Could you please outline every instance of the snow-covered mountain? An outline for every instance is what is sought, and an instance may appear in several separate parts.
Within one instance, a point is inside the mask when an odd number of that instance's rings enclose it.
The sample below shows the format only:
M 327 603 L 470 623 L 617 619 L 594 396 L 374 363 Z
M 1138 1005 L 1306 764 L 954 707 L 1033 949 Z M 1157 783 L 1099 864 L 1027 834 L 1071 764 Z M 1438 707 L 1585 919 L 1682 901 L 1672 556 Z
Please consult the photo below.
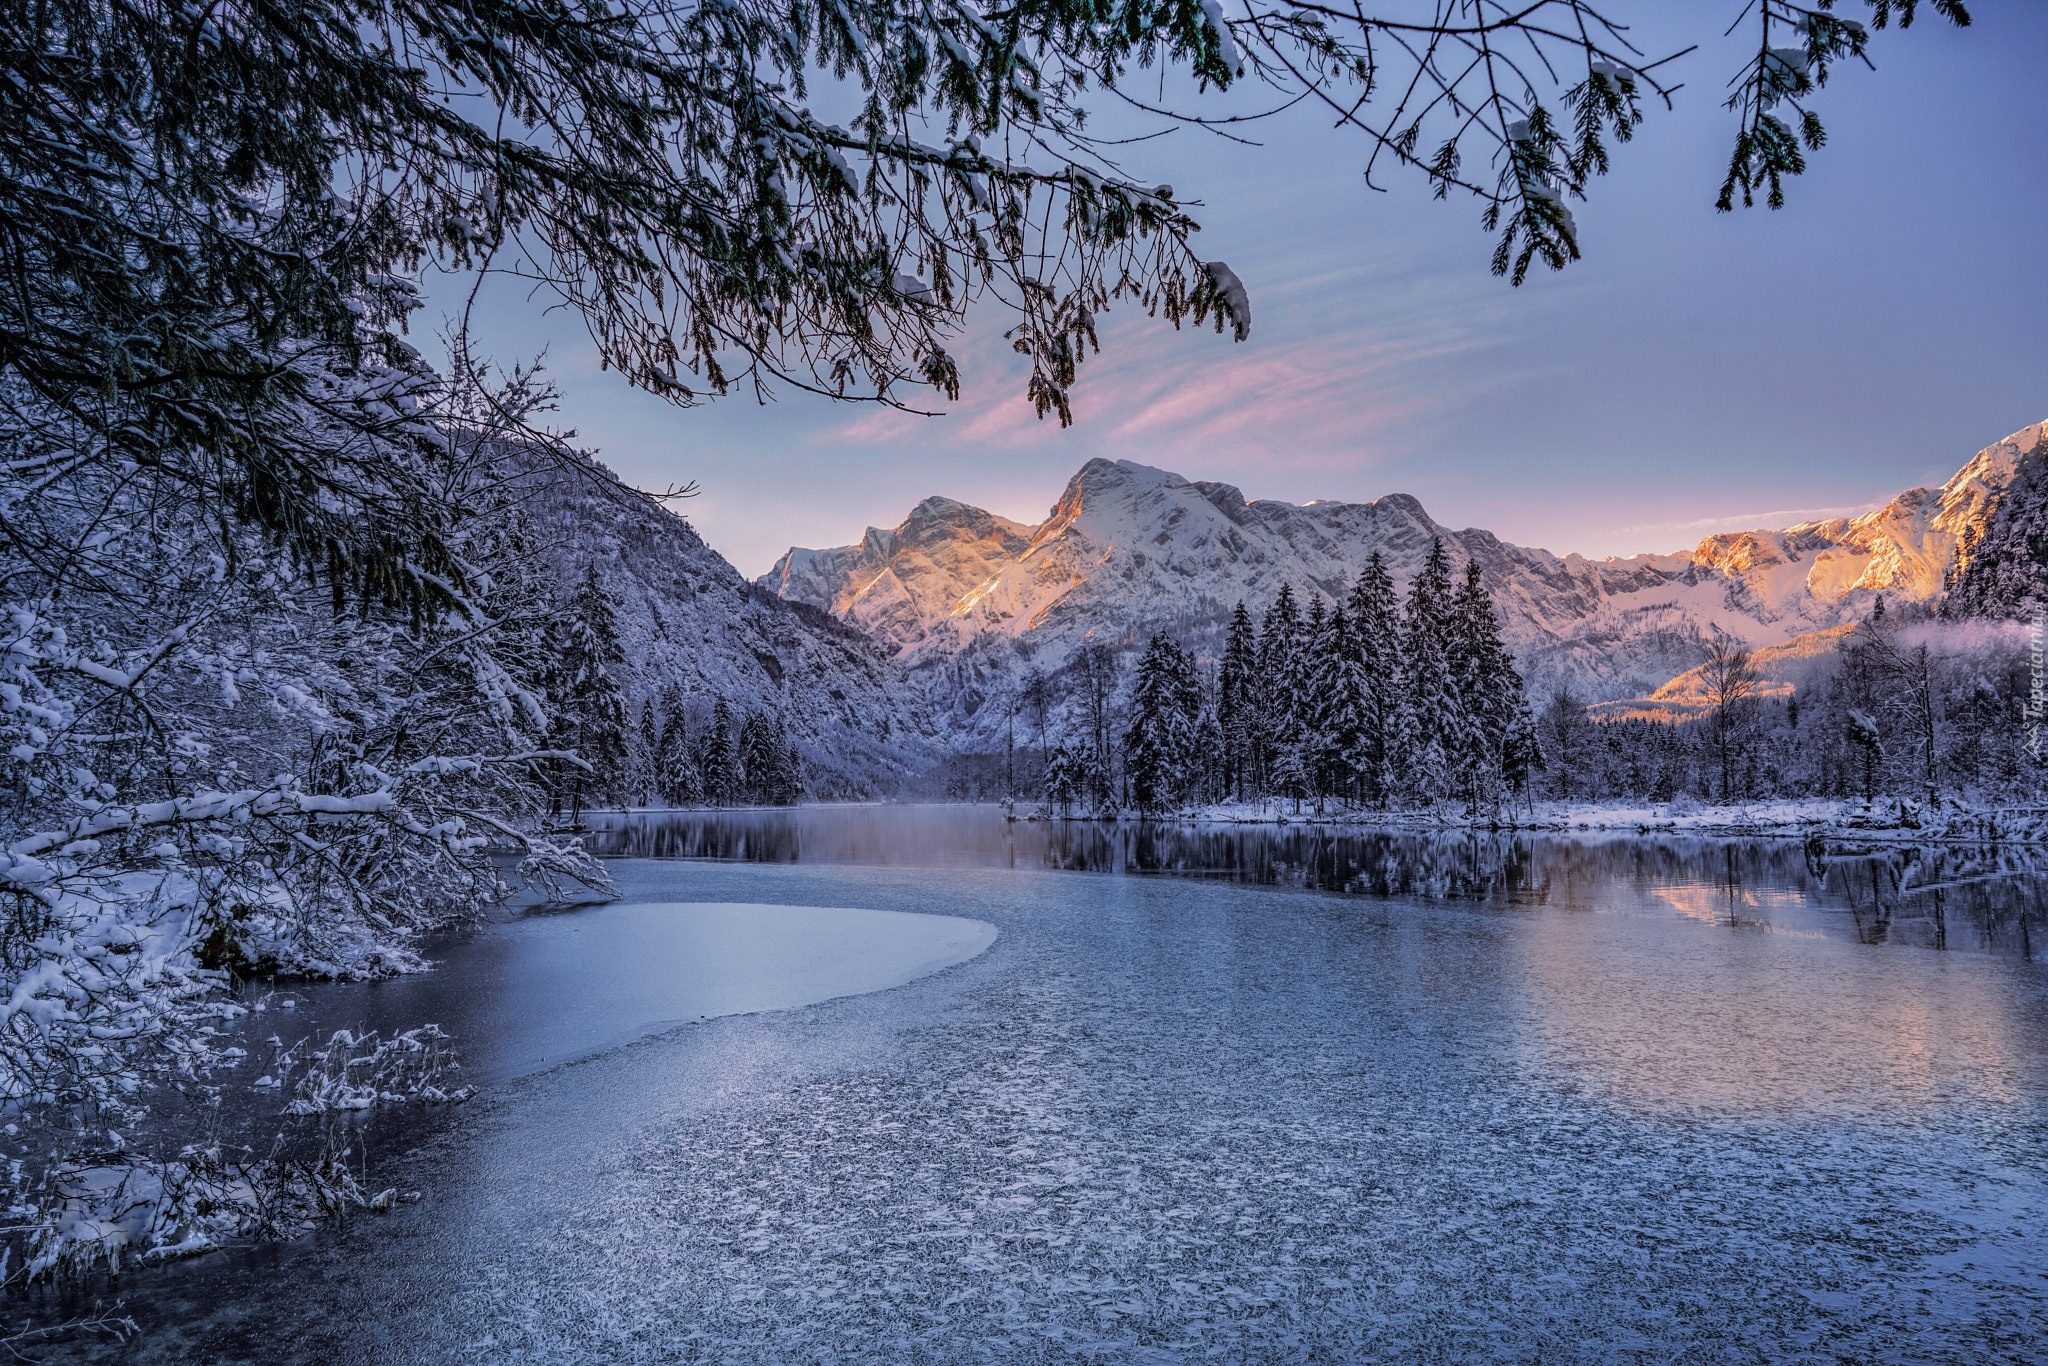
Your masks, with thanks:
M 1391 494 L 1369 503 L 1248 501 L 1238 489 L 1126 461 L 1092 460 L 1074 475 L 1046 520 L 1029 528 L 949 499 L 928 499 L 894 530 L 870 529 L 858 544 L 829 550 L 791 549 L 759 583 L 786 599 L 808 603 L 863 628 L 893 650 L 970 742 L 997 722 L 979 714 L 988 700 L 1013 693 L 1028 670 L 1056 671 L 1087 640 L 1125 646 L 1163 628 L 1208 653 L 1237 600 L 1261 610 L 1283 583 L 1338 598 L 1376 549 L 1403 587 L 1439 537 L 1456 563 L 1479 561 L 1523 670 L 1536 691 L 1566 684 L 1593 701 L 1642 697 L 1697 664 L 1717 633 L 1767 647 L 1865 615 L 1877 593 L 1920 602 L 1943 592 L 1961 539 L 1980 535 L 1990 511 L 2024 458 L 2048 445 L 2046 422 L 1981 451 L 1940 489 L 1913 489 L 1865 516 L 1706 537 L 1690 551 L 1597 560 L 1512 545 L 1481 529 L 1447 529 L 1408 494 Z
M 2048 437 L 2048 428 L 2033 430 L 2031 444 L 2014 445 L 2011 451 L 1994 447 L 2000 470 L 2009 454 L 2014 468 L 2002 474 L 2002 490 L 1991 504 L 1964 526 L 1951 590 L 1942 610 L 1949 617 L 2030 618 L 2048 598 Z
M 946 752 L 934 712 L 891 654 L 862 631 L 800 601 L 788 601 L 754 586 L 699 536 L 687 520 L 620 487 L 594 469 L 585 477 L 552 465 L 527 474 L 523 502 L 536 534 L 555 556 L 565 583 L 572 583 L 591 559 L 620 600 L 619 620 L 633 717 L 637 720 L 641 699 L 673 682 L 683 685 L 696 724 L 720 695 L 741 711 L 754 707 L 781 715 L 805 756 L 816 794 L 839 797 L 893 793 L 931 768 Z

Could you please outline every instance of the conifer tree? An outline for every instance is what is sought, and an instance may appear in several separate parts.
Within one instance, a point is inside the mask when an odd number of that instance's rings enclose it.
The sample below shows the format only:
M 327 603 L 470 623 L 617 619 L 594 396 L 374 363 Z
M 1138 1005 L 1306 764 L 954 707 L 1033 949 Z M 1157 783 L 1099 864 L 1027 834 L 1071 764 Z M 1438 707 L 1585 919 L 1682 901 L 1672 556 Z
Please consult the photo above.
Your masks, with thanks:
M 703 791 L 696 762 L 688 742 L 684 695 L 680 686 L 672 683 L 662 691 L 663 723 L 656 770 L 659 796 L 670 807 L 684 806 L 702 800 Z
M 1297 737 L 1279 743 L 1273 747 L 1271 786 L 1274 794 L 1290 800 L 1298 813 L 1301 802 L 1310 795 L 1312 788 L 1311 760 L 1305 741 Z
M 1257 760 L 1262 786 L 1272 781 L 1270 770 L 1282 746 L 1299 743 L 1299 718 L 1295 708 L 1296 659 L 1300 651 L 1301 624 L 1300 611 L 1291 585 L 1283 583 L 1262 622 L 1258 648 L 1257 692 L 1258 714 Z
M 1434 539 L 1427 559 L 1411 585 L 1402 620 L 1402 698 L 1398 733 L 1403 787 L 1410 798 L 1429 804 L 1448 794 L 1453 780 L 1451 749 L 1460 726 L 1458 693 L 1451 672 L 1448 643 L 1451 584 L 1448 560 L 1440 539 Z
M 1125 770 L 1131 785 L 1133 802 L 1142 813 L 1154 813 L 1175 807 L 1192 786 L 1197 757 L 1195 747 L 1200 714 L 1200 695 L 1189 656 L 1163 634 L 1154 634 L 1138 668 L 1133 699 L 1133 720 L 1125 735 Z
M 1366 716 L 1358 648 L 1346 610 L 1341 604 L 1330 610 L 1315 651 L 1315 670 L 1310 692 L 1315 788 L 1318 799 L 1331 795 L 1354 801 L 1364 787 Z
M 1395 589 L 1378 550 L 1373 551 L 1350 594 L 1348 611 L 1355 651 L 1361 714 L 1360 753 L 1355 761 L 1362 785 L 1361 797 L 1383 807 L 1392 792 L 1394 783 L 1393 760 L 1399 725 L 1402 665 L 1400 654 L 1400 611 Z
M 698 767 L 701 774 L 704 799 L 714 806 L 726 806 L 739 799 L 742 789 L 743 776 L 739 770 L 737 741 L 731 709 L 724 696 L 716 698 L 708 727 L 700 742 Z
M 739 730 L 738 763 L 747 800 L 763 805 L 789 805 L 797 801 L 800 793 L 800 756 L 789 740 L 785 724 L 779 716 L 750 710 Z
M 767 715 L 750 708 L 740 726 L 738 744 L 740 770 L 744 775 L 742 791 L 747 802 L 770 804 L 774 799 L 777 775 L 784 746 L 777 744 Z
M 1222 784 L 1228 794 L 1241 798 L 1249 791 L 1258 730 L 1258 667 L 1257 642 L 1250 615 L 1241 599 L 1234 609 L 1219 673 L 1215 717 L 1220 733 L 1218 751 L 1222 760 Z
M 802 801 L 805 787 L 804 766 L 801 750 L 794 742 L 788 742 L 784 751 L 783 788 L 779 804 L 794 805 Z
M 1521 679 L 1501 641 L 1498 619 L 1484 585 L 1481 568 L 1476 560 L 1468 562 L 1465 577 L 1452 602 L 1448 625 L 1449 663 L 1457 701 L 1450 751 L 1457 788 L 1473 811 L 1496 800 L 1503 773 L 1506 741 L 1510 730 L 1524 709 Z
M 1538 740 L 1535 718 L 1525 698 L 1518 698 L 1507 730 L 1503 738 L 1501 752 L 1501 776 L 1511 794 L 1520 794 L 1533 805 L 1533 777 L 1542 767 L 1543 757 Z
M 1223 731 L 1215 709 L 1206 704 L 1197 685 L 1195 703 L 1197 715 L 1194 759 L 1190 781 L 1192 786 L 1187 796 L 1192 799 L 1206 801 L 1229 797 L 1231 790 L 1228 783 L 1228 769 L 1223 761 L 1224 747 Z
M 1286 709 L 1293 735 L 1303 747 L 1304 761 L 1309 767 L 1312 792 L 1315 768 L 1321 752 L 1320 738 L 1313 733 L 1319 710 L 1315 694 L 1319 655 L 1325 641 L 1328 609 L 1319 593 L 1311 596 L 1300 630 L 1285 685 Z
M 572 767 L 567 777 L 571 824 L 579 824 L 586 799 L 616 793 L 626 777 L 627 715 L 621 675 L 624 662 L 617 621 L 617 603 L 592 562 L 587 567 L 563 614 L 560 653 L 563 692 L 558 705 L 557 731 L 566 748 L 574 750 L 587 767 Z
M 637 805 L 650 804 L 659 795 L 659 770 L 662 742 L 660 721 L 654 698 L 651 694 L 643 700 L 639 732 L 633 751 L 630 768 L 633 775 L 633 803 Z
M 1081 797 L 1084 789 L 1084 777 L 1079 756 L 1073 747 L 1063 744 L 1051 747 L 1046 756 L 1044 779 L 1046 802 L 1063 817 L 1069 814 L 1075 801 Z

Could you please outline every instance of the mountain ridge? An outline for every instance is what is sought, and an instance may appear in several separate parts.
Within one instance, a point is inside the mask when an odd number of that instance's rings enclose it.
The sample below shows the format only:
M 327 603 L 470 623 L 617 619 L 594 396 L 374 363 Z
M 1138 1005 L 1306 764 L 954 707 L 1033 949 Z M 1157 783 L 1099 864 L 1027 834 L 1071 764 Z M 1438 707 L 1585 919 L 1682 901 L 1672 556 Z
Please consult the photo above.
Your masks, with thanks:
M 1869 514 L 1704 536 L 1691 550 L 1596 559 L 1512 544 L 1481 528 L 1451 529 L 1436 521 L 1414 495 L 1392 492 L 1370 502 L 1249 500 L 1236 484 L 1194 480 L 1131 460 L 1090 459 L 1072 476 L 1042 523 L 1029 527 L 952 499 L 926 499 L 895 529 L 871 528 L 857 544 L 825 550 L 790 549 L 757 583 L 784 598 L 808 603 L 866 630 L 894 654 L 955 728 L 986 741 L 989 722 L 975 717 L 988 700 L 1016 692 L 1031 671 L 1054 672 L 1086 641 L 1124 644 L 1164 628 L 1206 654 L 1239 598 L 1259 611 L 1285 581 L 1339 599 L 1374 549 L 1403 586 L 1439 538 L 1457 567 L 1478 560 L 1502 617 L 1503 631 L 1535 693 L 1566 685 L 1594 703 L 1645 697 L 1697 664 L 1717 635 L 1767 647 L 1858 619 L 1879 595 L 1928 602 L 1945 591 L 1961 542 L 1981 531 L 2021 462 L 2048 448 L 2048 421 L 1982 448 L 1940 487 L 1907 489 Z
M 532 528 L 554 554 L 565 587 L 593 563 L 616 599 L 631 720 L 637 723 L 643 701 L 672 687 L 681 691 L 691 732 L 702 726 L 720 696 L 742 713 L 755 708 L 782 718 L 804 758 L 813 795 L 836 798 L 890 795 L 911 787 L 944 757 L 945 747 L 938 719 L 897 662 L 864 631 L 809 603 L 781 598 L 754 585 L 702 538 L 687 519 L 621 486 L 598 461 L 585 456 L 589 469 L 579 472 L 537 459 L 515 473 Z

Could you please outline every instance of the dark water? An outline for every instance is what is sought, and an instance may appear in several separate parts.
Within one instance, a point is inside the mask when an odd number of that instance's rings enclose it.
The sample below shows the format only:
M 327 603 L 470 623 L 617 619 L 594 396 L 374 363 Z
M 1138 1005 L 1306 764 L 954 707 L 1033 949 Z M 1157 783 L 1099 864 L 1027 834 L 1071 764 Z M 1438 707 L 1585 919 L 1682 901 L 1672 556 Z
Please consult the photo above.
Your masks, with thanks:
M 1787 916 L 1869 944 L 1892 942 L 2034 959 L 2047 951 L 2048 852 L 2020 847 L 1807 847 L 1798 840 L 1740 841 L 1622 835 L 1605 838 L 1339 830 L 1303 823 L 1266 826 L 1005 820 L 990 806 L 875 806 L 597 816 L 593 848 L 609 857 L 939 867 L 947 866 L 1164 875 L 1369 896 L 1491 900 L 1508 905 L 1598 906 L 1619 887 L 1684 901 L 1687 913 L 1764 927 Z
M 652 1362 L 2041 1361 L 2048 1330 L 2048 969 L 2035 962 L 2044 884 L 2024 860 L 1997 850 L 1814 855 L 1796 845 L 1663 840 L 1431 839 L 1266 829 L 1175 830 L 1007 823 L 987 808 L 876 808 L 627 818 L 603 833 L 625 901 L 506 950 L 493 926 L 443 953 L 444 1000 L 470 991 L 475 1023 L 564 1012 L 632 1034 L 682 948 L 659 908 L 721 904 L 907 912 L 989 923 L 1001 932 L 986 952 L 887 990 L 677 1026 L 505 1079 L 380 1163 L 426 1198 L 338 1233 L 154 1271 L 111 1289 L 150 1331 L 124 1354 L 143 1360 Z M 747 937 L 757 988 L 870 951 L 851 922 L 829 941 L 779 932 Z M 622 963 L 642 982 L 593 1005 Z M 611 923 L 623 952 L 572 944 Z

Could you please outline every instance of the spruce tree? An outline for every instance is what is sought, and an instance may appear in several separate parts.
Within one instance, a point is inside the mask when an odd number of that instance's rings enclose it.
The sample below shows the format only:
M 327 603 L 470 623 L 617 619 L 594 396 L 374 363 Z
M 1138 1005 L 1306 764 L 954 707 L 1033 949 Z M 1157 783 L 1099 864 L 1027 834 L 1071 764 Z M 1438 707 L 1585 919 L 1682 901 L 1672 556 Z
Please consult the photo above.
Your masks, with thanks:
M 1340 605 L 1331 609 L 1314 651 L 1314 673 L 1311 687 L 1313 772 L 1318 799 L 1329 795 L 1355 801 L 1363 791 L 1366 762 L 1366 711 L 1358 648 L 1346 609 Z
M 684 806 L 702 799 L 702 789 L 695 760 L 688 742 L 684 695 L 680 685 L 672 683 L 662 689 L 661 700 L 663 719 L 655 765 L 656 790 L 661 800 L 670 807 Z
M 631 768 L 633 776 L 633 802 L 637 805 L 651 804 L 659 796 L 660 778 L 659 770 L 662 745 L 661 724 L 652 695 L 643 700 L 639 733 L 632 757 Z
M 1310 795 L 1312 788 L 1311 759 L 1304 741 L 1298 737 L 1273 746 L 1271 785 L 1275 795 L 1290 800 L 1298 813 L 1302 801 Z
M 731 709 L 724 696 L 715 699 L 712 717 L 700 744 L 698 767 L 701 773 L 704 799 L 714 806 L 723 807 L 739 799 L 742 789 L 742 775 L 739 770 L 737 742 Z
M 1154 634 L 1138 668 L 1133 699 L 1133 720 L 1125 735 L 1125 769 L 1131 785 L 1133 802 L 1142 813 L 1151 814 L 1175 807 L 1192 786 L 1200 698 L 1190 658 L 1164 635 Z
M 750 708 L 741 725 L 738 744 L 740 769 L 744 776 L 743 789 L 745 801 L 763 804 L 773 803 L 778 789 L 778 774 L 786 745 L 778 743 L 771 723 L 764 713 Z
M 1229 795 L 1243 798 L 1248 792 L 1257 738 L 1258 708 L 1258 661 L 1256 633 L 1244 602 L 1240 599 L 1234 608 L 1220 670 L 1215 720 L 1219 729 L 1223 784 Z
M 1511 794 L 1520 794 L 1533 805 L 1533 777 L 1542 767 L 1543 757 L 1538 740 L 1535 718 L 1526 700 L 1518 697 L 1510 722 L 1502 741 L 1500 766 L 1502 778 Z
M 1061 743 L 1047 751 L 1044 775 L 1045 798 L 1049 806 L 1064 817 L 1070 813 L 1073 804 L 1081 795 L 1083 783 L 1080 763 L 1074 748 Z
M 801 798 L 801 758 L 798 750 L 790 741 L 785 724 L 779 715 L 751 713 L 741 731 L 741 765 L 746 774 L 752 800 L 765 805 L 792 805 Z
M 805 786 L 804 766 L 801 750 L 794 742 L 788 742 L 784 750 L 783 787 L 779 804 L 793 805 L 802 802 Z
M 562 616 L 563 634 L 560 648 L 563 693 L 558 702 L 558 734 L 588 767 L 572 767 L 568 776 L 571 824 L 578 824 L 587 799 L 617 793 L 626 778 L 628 712 L 622 682 L 624 655 L 618 632 L 617 603 L 592 562 L 587 567 Z
M 1451 605 L 1448 626 L 1450 668 L 1457 702 L 1450 751 L 1456 787 L 1474 811 L 1495 801 L 1503 774 L 1506 739 L 1524 706 L 1521 679 L 1501 641 L 1499 624 L 1477 560 L 1468 562 L 1465 577 Z
M 1300 611 L 1291 585 L 1283 583 L 1263 619 L 1258 646 L 1258 665 L 1255 691 L 1257 724 L 1255 762 L 1262 791 L 1272 781 L 1271 768 L 1282 745 L 1298 744 L 1298 717 L 1294 708 L 1294 687 L 1301 632 Z
M 1427 559 L 1411 585 L 1402 619 L 1402 695 L 1398 729 L 1402 787 L 1409 799 L 1431 804 L 1449 793 L 1453 780 L 1451 749 L 1460 730 L 1459 697 L 1451 671 L 1448 640 L 1451 591 L 1449 564 L 1440 539 L 1434 539 Z
M 1230 796 L 1229 771 L 1224 759 L 1224 734 L 1215 709 L 1204 703 L 1197 686 L 1194 708 L 1197 714 L 1194 759 L 1190 776 L 1191 788 L 1186 797 L 1199 801 L 1219 800 Z
M 1401 619 L 1398 598 L 1379 551 L 1372 552 L 1350 595 L 1348 613 L 1354 643 L 1361 711 L 1360 752 L 1356 762 L 1363 788 L 1361 795 L 1376 806 L 1384 806 L 1393 791 L 1395 747 L 1399 729 L 1401 680 L 1403 671 L 1400 644 Z
M 1322 749 L 1321 739 L 1315 732 L 1319 710 L 1315 693 L 1319 658 L 1327 630 L 1328 614 L 1323 598 L 1318 594 L 1311 597 L 1297 640 L 1285 686 L 1287 700 L 1286 712 L 1291 722 L 1291 733 L 1301 746 L 1309 772 L 1309 795 L 1316 795 L 1315 771 Z

